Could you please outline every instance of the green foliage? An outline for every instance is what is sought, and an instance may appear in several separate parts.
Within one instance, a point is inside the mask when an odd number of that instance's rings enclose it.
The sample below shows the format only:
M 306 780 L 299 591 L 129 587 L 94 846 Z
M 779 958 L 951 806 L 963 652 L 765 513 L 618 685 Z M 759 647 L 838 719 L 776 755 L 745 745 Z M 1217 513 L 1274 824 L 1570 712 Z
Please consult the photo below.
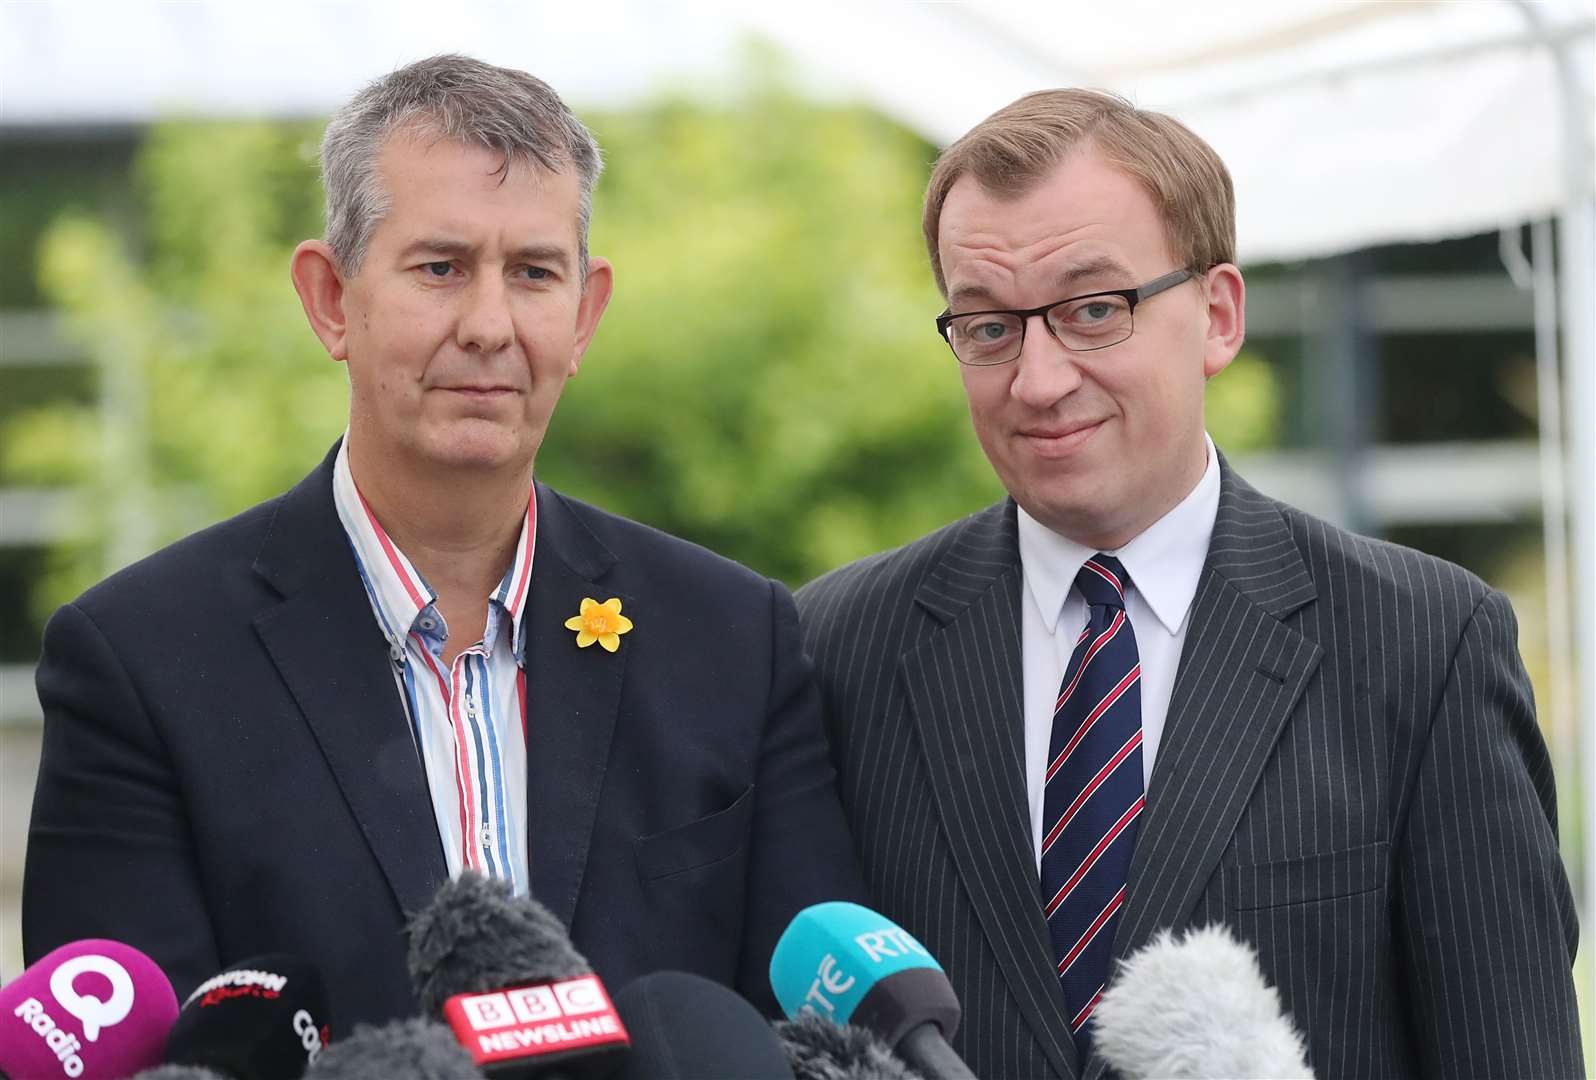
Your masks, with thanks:
M 32 309 L 45 302 L 35 273 L 34 256 L 42 234 L 60 211 L 93 207 L 109 213 L 119 213 L 126 208 L 125 180 L 133 150 L 131 139 L 119 134 L 103 134 L 92 141 L 79 142 L 47 137 L 28 139 L 19 135 L 27 129 L 13 129 L 4 136 L 5 169 L 0 170 L 0 309 Z
M 670 101 L 637 113 L 601 118 L 593 125 L 611 163 L 597 197 L 592 247 L 617 265 L 616 297 L 577 379 L 567 389 L 538 466 L 556 484 L 797 583 L 846 560 L 908 540 L 991 500 L 1000 493 L 970 432 L 956 369 L 931 322 L 940 305 L 925 266 L 917 211 L 930 148 L 874 114 L 855 109 L 821 109 L 768 90 L 722 112 Z
M 1266 449 L 1279 444 L 1281 415 L 1280 404 L 1283 394 L 1275 368 L 1262 354 L 1245 347 L 1224 371 L 1209 382 L 1206 395 L 1206 426 L 1217 446 L 1228 453 Z
M 60 216 L 44 234 L 39 247 L 39 283 L 73 337 L 97 363 L 103 411 L 71 401 L 21 411 L 0 434 L 0 474 L 10 483 L 70 484 L 83 494 L 77 540 L 58 548 L 35 595 L 35 610 L 45 610 L 96 580 L 113 565 L 292 485 L 345 423 L 343 376 L 311 335 L 287 278 L 292 244 L 319 229 L 310 127 L 254 124 L 175 124 L 156 128 L 138 154 L 134 177 L 143 210 L 135 233 L 143 252 L 133 255 L 128 235 L 113 222 L 74 211 Z

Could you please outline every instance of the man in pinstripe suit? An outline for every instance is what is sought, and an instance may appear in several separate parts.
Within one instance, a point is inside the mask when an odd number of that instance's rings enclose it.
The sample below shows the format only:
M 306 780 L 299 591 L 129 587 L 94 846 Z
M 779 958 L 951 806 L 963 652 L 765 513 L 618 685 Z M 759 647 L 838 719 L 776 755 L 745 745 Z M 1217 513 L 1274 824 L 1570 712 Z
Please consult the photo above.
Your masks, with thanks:
M 1583 1068 L 1570 967 L 1578 935 L 1570 892 L 1557 849 L 1553 779 L 1506 599 L 1463 570 L 1417 552 L 1351 535 L 1256 492 L 1228 466 L 1204 431 L 1203 384 L 1229 364 L 1244 340 L 1244 285 L 1234 262 L 1234 200 L 1227 170 L 1209 147 L 1177 122 L 1101 93 L 1053 90 L 1027 96 L 988 118 L 942 154 L 931 179 L 923 222 L 933 270 L 950 308 L 937 324 L 958 360 L 976 434 L 1011 498 L 909 545 L 832 572 L 799 593 L 805 641 L 819 668 L 847 812 L 877 901 L 945 964 L 966 1009 L 955 1047 L 982 1077 L 1102 1077 L 1108 1066 L 1092 1049 L 1092 1008 L 1114 965 L 1160 929 L 1223 922 L 1255 947 L 1320 1076 L 1577 1076 Z

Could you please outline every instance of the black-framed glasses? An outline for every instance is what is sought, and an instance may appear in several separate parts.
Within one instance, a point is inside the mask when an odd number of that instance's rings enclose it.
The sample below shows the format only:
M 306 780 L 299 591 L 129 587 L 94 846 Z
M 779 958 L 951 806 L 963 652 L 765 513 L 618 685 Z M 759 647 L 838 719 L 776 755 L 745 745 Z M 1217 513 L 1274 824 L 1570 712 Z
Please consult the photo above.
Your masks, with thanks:
M 1010 362 L 1020 355 L 1029 318 L 1041 315 L 1049 332 L 1063 347 L 1073 352 L 1089 352 L 1119 344 L 1131 337 L 1134 329 L 1134 311 L 1138 303 L 1180 284 L 1195 276 L 1190 268 L 1181 268 L 1134 288 L 1104 291 L 1073 297 L 1028 310 L 995 310 L 953 314 L 947 311 L 936 318 L 937 329 L 960 363 L 975 366 L 990 366 Z

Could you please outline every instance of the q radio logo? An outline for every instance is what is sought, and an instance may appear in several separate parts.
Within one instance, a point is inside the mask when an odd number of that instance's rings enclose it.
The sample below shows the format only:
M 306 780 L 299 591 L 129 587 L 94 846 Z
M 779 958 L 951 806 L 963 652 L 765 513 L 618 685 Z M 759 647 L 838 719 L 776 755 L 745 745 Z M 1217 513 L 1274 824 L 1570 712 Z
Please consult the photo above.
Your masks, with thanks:
M 51 1010 L 36 997 L 27 997 L 16 1006 L 12 1015 L 27 1025 L 55 1056 L 65 1076 L 75 1078 L 83 1074 L 85 1066 L 81 1055 L 84 1047 L 78 1036 L 57 1018 L 62 1012 L 76 1021 L 84 1040 L 91 1044 L 98 1042 L 103 1032 L 125 1020 L 131 1011 L 135 997 L 132 978 L 122 965 L 109 957 L 97 954 L 82 954 L 64 961 L 51 974 L 49 984 L 56 1010 Z

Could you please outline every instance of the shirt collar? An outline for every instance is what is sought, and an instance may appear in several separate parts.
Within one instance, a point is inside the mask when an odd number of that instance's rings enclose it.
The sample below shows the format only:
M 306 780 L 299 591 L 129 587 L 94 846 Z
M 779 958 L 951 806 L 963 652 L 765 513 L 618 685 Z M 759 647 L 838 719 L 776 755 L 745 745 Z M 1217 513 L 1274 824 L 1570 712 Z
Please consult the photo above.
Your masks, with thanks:
M 1135 589 L 1170 635 L 1178 634 L 1197 591 L 1217 516 L 1220 488 L 1218 457 L 1214 445 L 1205 432 L 1207 466 L 1196 486 L 1180 503 L 1120 549 L 1105 552 L 1121 561 Z M 1082 566 L 1096 551 L 1050 530 L 1019 507 L 1017 517 L 1019 549 L 1025 580 L 1049 633 L 1055 633 L 1065 600 Z
M 402 656 L 407 634 L 414 632 L 426 638 L 442 635 L 443 621 L 435 606 L 436 593 L 387 534 L 356 487 L 346 456 L 349 438 L 347 431 L 336 455 L 333 486 L 335 504 L 378 622 L 392 649 Z M 536 499 L 533 487 L 512 561 L 501 581 L 488 596 L 489 605 L 485 644 L 490 651 L 497 638 L 497 629 L 505 615 L 510 618 L 512 648 L 518 665 L 524 663 L 524 632 L 522 616 L 525 607 L 536 536 Z M 436 620 L 430 628 L 424 619 Z
M 524 665 L 525 631 L 523 616 L 529 590 L 529 582 L 535 549 L 537 525 L 536 485 L 531 490 L 512 561 L 501 581 L 490 596 L 490 621 L 502 611 L 510 619 L 512 646 L 517 664 Z

